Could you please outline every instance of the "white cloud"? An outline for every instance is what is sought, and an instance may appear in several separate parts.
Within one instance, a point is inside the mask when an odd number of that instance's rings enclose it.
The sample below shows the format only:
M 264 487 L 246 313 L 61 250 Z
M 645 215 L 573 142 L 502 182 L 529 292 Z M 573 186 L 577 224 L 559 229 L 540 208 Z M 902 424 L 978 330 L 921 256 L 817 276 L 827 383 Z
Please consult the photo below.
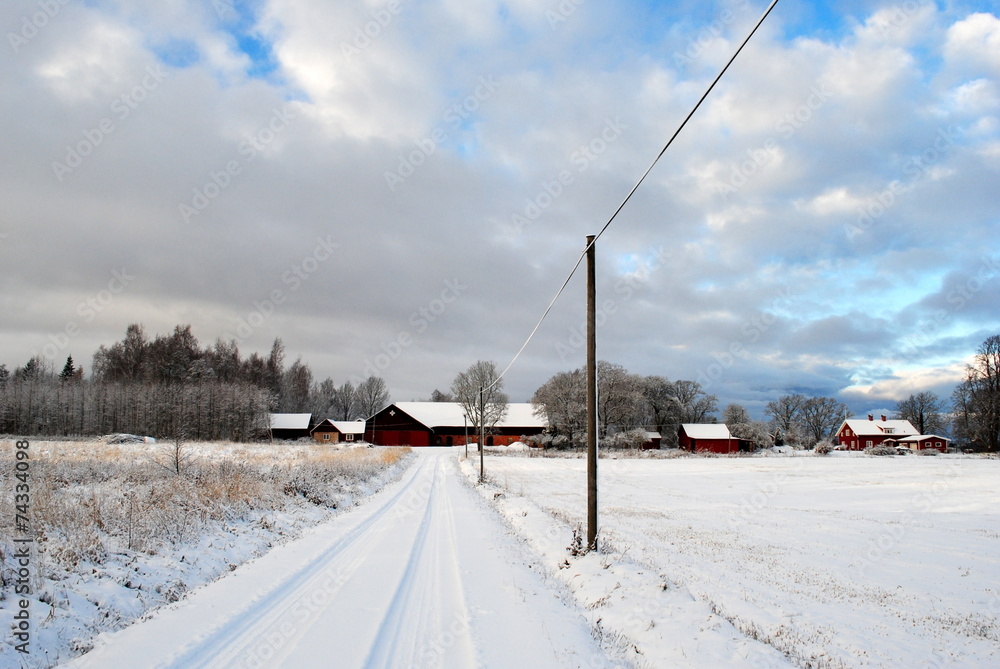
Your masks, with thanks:
M 1000 75 L 1000 18 L 991 14 L 977 13 L 954 23 L 947 31 L 947 40 L 943 49 L 945 57 L 952 63 L 967 67 L 971 65 L 995 76 Z

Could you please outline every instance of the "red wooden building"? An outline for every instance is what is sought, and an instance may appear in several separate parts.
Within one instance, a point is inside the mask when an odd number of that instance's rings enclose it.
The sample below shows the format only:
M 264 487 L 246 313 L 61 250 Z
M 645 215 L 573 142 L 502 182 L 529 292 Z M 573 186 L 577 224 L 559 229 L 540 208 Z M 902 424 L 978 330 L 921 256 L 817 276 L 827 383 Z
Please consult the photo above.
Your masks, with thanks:
M 363 442 L 366 425 L 365 421 L 335 421 L 331 419 L 325 419 L 316 425 L 310 432 L 313 438 L 320 443 Z
M 478 443 L 479 439 L 469 421 L 464 418 L 464 411 L 461 404 L 450 402 L 397 402 L 385 408 L 367 421 L 365 439 L 375 445 L 441 446 L 464 445 L 467 429 L 470 443 Z M 486 445 L 508 445 L 517 441 L 523 436 L 531 436 L 541 433 L 546 427 L 545 420 L 535 416 L 532 405 L 527 403 L 510 403 L 506 417 L 494 428 L 487 431 Z
M 726 424 L 681 424 L 678 433 L 678 448 L 692 452 L 706 452 L 727 454 L 737 452 L 741 450 L 747 450 L 749 442 L 732 436 Z
M 908 420 L 889 420 L 885 415 L 881 415 L 877 421 L 871 413 L 866 419 L 846 419 L 837 432 L 838 444 L 842 446 L 847 450 L 859 450 L 880 445 L 888 439 L 897 441 L 903 438 L 917 436 L 918 432 Z
M 932 450 L 936 450 L 942 453 L 946 452 L 950 445 L 950 439 L 936 435 L 917 435 L 909 437 L 905 437 L 901 439 L 895 440 L 895 445 L 905 447 L 915 451 Z M 893 440 L 886 440 L 885 443 L 889 443 Z

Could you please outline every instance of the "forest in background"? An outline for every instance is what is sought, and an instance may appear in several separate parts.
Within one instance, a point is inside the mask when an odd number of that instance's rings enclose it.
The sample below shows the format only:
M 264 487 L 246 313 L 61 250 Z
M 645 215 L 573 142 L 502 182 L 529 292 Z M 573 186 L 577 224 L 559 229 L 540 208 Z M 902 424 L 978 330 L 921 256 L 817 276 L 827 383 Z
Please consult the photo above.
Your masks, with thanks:
M 107 347 L 102 345 L 94 355 L 89 377 L 70 355 L 59 373 L 49 360 L 37 355 L 12 372 L 0 364 L 0 433 L 46 436 L 92 436 L 123 432 L 165 438 L 247 441 L 266 436 L 269 412 L 307 412 L 338 420 L 368 418 L 390 402 L 385 380 L 371 376 L 356 386 L 349 381 L 338 386 L 329 378 L 317 384 L 308 365 L 299 358 L 286 368 L 282 339 L 275 339 L 267 358 L 254 352 L 243 358 L 235 341 L 219 340 L 203 348 L 191 331 L 191 325 L 176 326 L 171 334 L 148 337 L 141 324 L 130 324 L 123 339 Z

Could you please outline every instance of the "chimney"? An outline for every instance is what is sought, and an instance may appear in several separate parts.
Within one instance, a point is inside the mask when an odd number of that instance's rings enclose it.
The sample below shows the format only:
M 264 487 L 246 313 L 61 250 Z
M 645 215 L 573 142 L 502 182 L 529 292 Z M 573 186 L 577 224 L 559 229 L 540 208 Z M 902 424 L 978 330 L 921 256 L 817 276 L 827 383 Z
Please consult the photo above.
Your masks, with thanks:
M 874 419 L 872 414 L 868 414 L 868 419 L 869 421 L 873 421 Z
M 888 419 L 887 418 L 885 414 L 881 415 L 881 421 L 884 422 Z

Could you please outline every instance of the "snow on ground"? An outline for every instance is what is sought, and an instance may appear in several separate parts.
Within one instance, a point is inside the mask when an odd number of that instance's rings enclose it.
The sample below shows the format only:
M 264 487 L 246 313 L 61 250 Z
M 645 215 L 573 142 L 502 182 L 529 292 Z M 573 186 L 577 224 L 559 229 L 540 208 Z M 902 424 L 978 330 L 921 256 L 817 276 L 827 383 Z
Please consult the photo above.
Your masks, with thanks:
M 149 619 L 117 633 L 102 635 L 94 650 L 66 666 L 75 668 L 202 667 L 449 667 L 533 668 L 612 667 L 614 639 L 597 639 L 579 610 L 566 604 L 525 557 L 525 547 L 513 539 L 494 510 L 475 493 L 457 471 L 457 449 L 422 449 L 402 479 L 385 487 L 362 506 L 338 516 L 157 613 Z
M 270 497 L 224 507 L 222 520 L 203 520 L 200 507 L 133 521 L 137 529 L 145 523 L 178 525 L 168 540 L 158 539 L 142 550 L 129 549 L 122 534 L 92 525 L 113 516 L 114 506 L 145 486 L 151 458 L 161 460 L 168 455 L 169 443 L 157 451 L 144 442 L 109 447 L 101 442 L 31 442 L 33 470 L 31 510 L 35 518 L 42 513 L 67 515 L 80 510 L 78 531 L 91 539 L 94 549 L 81 554 L 76 538 L 48 528 L 42 542 L 44 553 L 35 549 L 32 557 L 31 640 L 29 656 L 14 651 L 9 633 L 0 638 L 0 667 L 51 667 L 90 649 L 98 632 L 120 630 L 148 612 L 182 598 L 188 592 L 219 578 L 241 565 L 363 501 L 388 482 L 399 478 L 410 464 L 408 458 L 387 467 L 380 464 L 375 449 L 338 460 L 337 449 L 300 444 L 190 443 L 184 453 L 189 465 L 226 462 L 282 471 L 267 474 L 278 490 L 264 490 Z M 13 551 L 7 537 L 0 537 L 0 565 L 4 569 L 0 602 L 0 628 L 10 631 L 18 598 L 14 596 Z M 322 494 L 322 500 L 308 499 L 297 490 L 280 490 L 285 480 L 302 483 L 293 471 L 310 463 L 315 469 L 326 466 L 337 475 L 328 482 L 316 475 L 311 481 L 310 495 Z M 170 473 L 146 486 L 170 494 Z M 174 498 L 174 506 L 190 505 L 195 497 Z M 239 470 L 230 468 L 231 482 L 240 483 Z M 60 468 L 47 473 L 45 462 L 56 463 Z M 73 483 L 71 471 L 85 482 Z
M 601 460 L 599 498 L 602 553 L 566 558 L 573 526 L 586 527 L 585 460 L 513 457 L 486 459 L 487 475 L 496 487 L 482 490 L 545 559 L 547 567 L 573 589 L 579 601 L 593 610 L 590 619 L 631 643 L 637 663 L 649 666 L 743 666 L 858 667 L 1000 667 L 1000 493 L 1000 460 L 963 457 L 780 457 Z

